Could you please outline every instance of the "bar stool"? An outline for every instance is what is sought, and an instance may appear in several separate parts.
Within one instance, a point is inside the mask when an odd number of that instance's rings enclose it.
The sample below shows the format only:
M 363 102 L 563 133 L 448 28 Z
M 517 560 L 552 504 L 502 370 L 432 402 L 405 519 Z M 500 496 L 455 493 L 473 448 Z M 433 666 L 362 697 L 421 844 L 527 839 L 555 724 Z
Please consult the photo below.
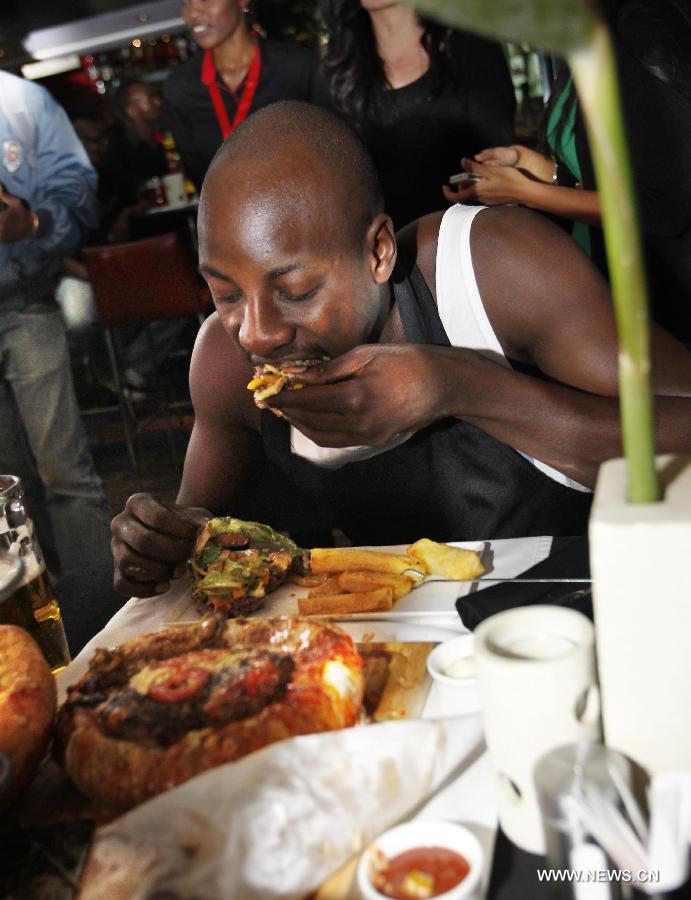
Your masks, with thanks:
M 126 389 L 123 366 L 113 329 L 124 326 L 147 326 L 158 320 L 195 316 L 201 326 L 211 302 L 210 294 L 197 274 L 189 248 L 178 233 L 168 233 L 138 241 L 84 248 L 82 255 L 92 286 L 100 321 L 103 327 L 112 371 L 115 383 L 127 450 L 136 478 L 141 478 L 134 442 L 141 428 L 137 411 Z M 166 432 L 173 456 L 177 460 L 170 414 L 170 401 L 164 384 L 159 384 L 161 408 L 166 417 Z M 154 343 L 150 339 L 150 349 L 158 372 L 163 361 L 158 359 Z

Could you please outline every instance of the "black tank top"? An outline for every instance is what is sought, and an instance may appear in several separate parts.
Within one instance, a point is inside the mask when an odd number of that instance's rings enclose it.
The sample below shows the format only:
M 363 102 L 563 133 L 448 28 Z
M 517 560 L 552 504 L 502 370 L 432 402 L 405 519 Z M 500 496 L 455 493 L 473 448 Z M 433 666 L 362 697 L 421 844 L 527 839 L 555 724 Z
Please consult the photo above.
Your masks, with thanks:
M 585 534 L 592 495 L 562 485 L 548 477 L 512 448 L 470 424 L 448 417 L 418 431 L 403 444 L 365 460 L 349 463 L 336 470 L 324 469 L 290 452 L 290 425 L 266 410 L 262 414 L 262 435 L 268 459 L 278 468 L 287 492 L 299 497 L 297 510 L 290 511 L 288 502 L 275 512 L 273 524 L 298 533 L 305 530 L 323 536 L 339 528 L 356 544 L 393 544 L 410 542 L 424 536 L 437 540 L 476 540 L 542 535 L 574 535 Z M 399 263 L 391 282 L 408 342 L 450 346 L 433 298 L 418 268 Z

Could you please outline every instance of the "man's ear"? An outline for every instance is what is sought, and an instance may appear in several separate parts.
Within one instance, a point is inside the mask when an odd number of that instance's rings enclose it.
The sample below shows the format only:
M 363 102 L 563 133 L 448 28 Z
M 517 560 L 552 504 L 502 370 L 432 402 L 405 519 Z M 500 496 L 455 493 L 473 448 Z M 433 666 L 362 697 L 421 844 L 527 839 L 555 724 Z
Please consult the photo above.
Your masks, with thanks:
M 370 254 L 370 264 L 373 277 L 376 283 L 383 284 L 389 280 L 395 264 L 397 253 L 397 249 L 392 219 L 382 212 L 373 219 L 367 231 L 366 239 Z

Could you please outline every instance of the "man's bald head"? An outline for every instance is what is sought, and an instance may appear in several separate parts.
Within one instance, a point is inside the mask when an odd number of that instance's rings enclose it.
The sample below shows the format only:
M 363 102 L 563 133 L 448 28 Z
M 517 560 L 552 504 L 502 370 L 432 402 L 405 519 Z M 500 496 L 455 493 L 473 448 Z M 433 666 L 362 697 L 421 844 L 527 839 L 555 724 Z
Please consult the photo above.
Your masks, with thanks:
M 376 215 L 384 211 L 383 195 L 373 161 L 357 136 L 336 116 L 313 105 L 294 101 L 281 101 L 266 107 L 253 114 L 234 131 L 217 152 L 206 177 L 202 192 L 200 213 L 202 219 L 208 205 L 236 190 L 253 190 L 258 196 L 270 192 L 292 204 L 296 213 L 306 207 L 331 208 L 338 217 L 340 235 L 360 247 L 366 229 Z

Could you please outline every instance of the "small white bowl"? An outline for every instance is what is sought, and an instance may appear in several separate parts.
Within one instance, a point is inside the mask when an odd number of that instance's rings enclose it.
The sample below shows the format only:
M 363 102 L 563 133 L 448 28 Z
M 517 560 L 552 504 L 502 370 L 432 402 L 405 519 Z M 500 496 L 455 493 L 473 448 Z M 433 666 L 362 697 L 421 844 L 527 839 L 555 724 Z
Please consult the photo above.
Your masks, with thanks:
M 357 883 L 362 896 L 366 900 L 391 900 L 375 888 L 371 881 L 372 857 L 379 853 L 390 859 L 405 851 L 420 847 L 443 847 L 460 853 L 469 863 L 469 871 L 462 881 L 448 891 L 435 896 L 432 900 L 468 900 L 475 897 L 479 889 L 484 861 L 483 850 L 478 840 L 472 832 L 463 826 L 454 822 L 429 820 L 415 820 L 395 827 L 385 832 L 363 852 L 358 864 L 357 875 Z
M 454 677 L 446 671 L 451 664 L 465 660 L 474 672 L 474 635 L 466 634 L 451 639 L 436 646 L 429 655 L 427 661 L 427 669 L 436 684 L 443 699 L 445 708 L 456 714 L 477 713 L 481 708 L 481 701 L 478 680 L 475 674 L 468 677 Z

